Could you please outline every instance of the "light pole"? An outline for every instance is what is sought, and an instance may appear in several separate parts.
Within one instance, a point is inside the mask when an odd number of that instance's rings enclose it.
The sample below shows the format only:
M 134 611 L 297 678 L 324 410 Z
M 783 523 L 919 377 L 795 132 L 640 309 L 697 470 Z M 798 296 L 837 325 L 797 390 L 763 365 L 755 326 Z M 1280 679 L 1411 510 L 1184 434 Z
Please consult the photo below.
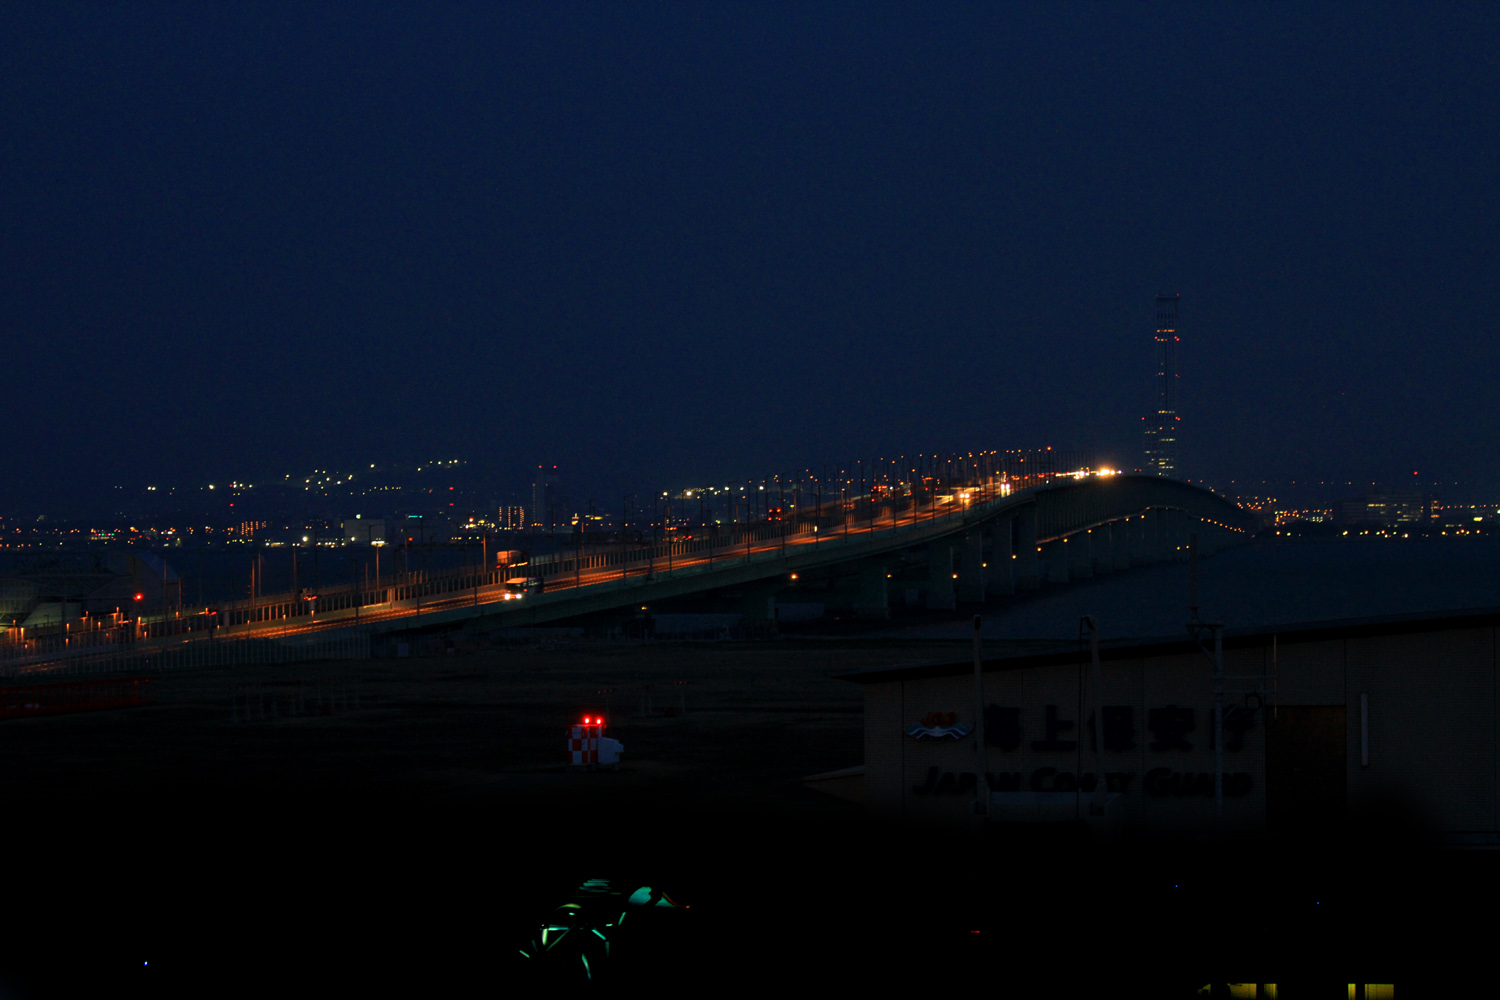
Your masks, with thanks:
M 975 730 L 977 758 L 976 765 L 977 777 L 975 810 L 982 822 L 988 819 L 990 802 L 988 784 L 986 738 L 984 720 L 985 709 L 982 672 L 981 615 L 974 615 L 972 621 L 972 651 L 975 691 Z
M 815 535 L 821 534 L 820 530 L 820 526 L 823 514 L 823 481 L 826 479 L 827 467 L 826 462 L 822 469 L 823 474 L 817 479 L 817 500 L 815 522 L 814 527 Z M 819 539 L 815 537 L 815 548 L 819 543 Z
M 776 481 L 778 496 L 780 547 L 783 558 L 785 557 L 786 545 L 786 527 L 787 521 L 785 483 L 784 478 L 777 473 Z

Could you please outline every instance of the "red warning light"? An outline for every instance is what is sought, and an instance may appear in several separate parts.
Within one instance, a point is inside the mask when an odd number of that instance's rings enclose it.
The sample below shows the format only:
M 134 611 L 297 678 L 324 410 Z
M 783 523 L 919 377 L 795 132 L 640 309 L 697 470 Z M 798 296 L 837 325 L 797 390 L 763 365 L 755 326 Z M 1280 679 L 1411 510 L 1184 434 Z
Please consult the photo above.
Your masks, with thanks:
M 139 601 L 143 600 L 143 593 L 136 593 L 134 596 L 134 600 Z

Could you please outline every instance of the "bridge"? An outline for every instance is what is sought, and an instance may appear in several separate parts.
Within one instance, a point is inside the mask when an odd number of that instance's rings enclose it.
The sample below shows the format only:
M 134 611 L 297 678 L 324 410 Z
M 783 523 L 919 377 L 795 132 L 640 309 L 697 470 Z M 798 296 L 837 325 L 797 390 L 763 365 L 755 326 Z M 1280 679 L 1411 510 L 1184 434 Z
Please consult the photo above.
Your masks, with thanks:
M 777 604 L 817 588 L 857 617 L 876 621 L 889 615 L 893 587 L 929 609 L 943 611 L 1137 566 L 1187 559 L 1191 535 L 1204 555 L 1251 539 L 1258 527 L 1256 516 L 1206 489 L 1155 476 L 1057 471 L 998 472 L 975 463 L 961 472 L 782 509 L 755 522 L 733 525 L 702 525 L 669 541 L 582 546 L 503 566 L 477 566 L 438 573 L 410 573 L 370 584 L 326 588 L 315 594 L 279 594 L 145 620 L 101 621 L 53 635 L 16 636 L 0 648 L 0 667 L 11 671 L 105 651 L 256 638 L 305 639 L 325 634 L 526 627 L 603 615 L 624 621 L 670 602 L 713 594 L 737 607 L 746 623 L 775 623 Z
M 747 621 L 775 621 L 777 602 L 834 574 L 852 581 L 851 610 L 862 619 L 882 619 L 889 615 L 893 579 L 916 583 L 920 603 L 928 609 L 946 610 L 1151 563 L 1186 560 L 1193 534 L 1203 556 L 1251 539 L 1259 525 L 1254 515 L 1210 491 L 1181 482 L 1140 475 L 1077 475 L 1031 484 L 988 478 L 941 485 L 925 497 L 852 498 L 797 522 L 767 522 L 670 544 L 592 553 L 558 554 L 531 560 L 524 572 L 541 583 L 540 591 L 513 602 L 428 608 L 427 624 L 471 622 L 481 628 L 540 625 L 591 614 L 641 608 L 717 591 L 738 595 L 739 610 Z

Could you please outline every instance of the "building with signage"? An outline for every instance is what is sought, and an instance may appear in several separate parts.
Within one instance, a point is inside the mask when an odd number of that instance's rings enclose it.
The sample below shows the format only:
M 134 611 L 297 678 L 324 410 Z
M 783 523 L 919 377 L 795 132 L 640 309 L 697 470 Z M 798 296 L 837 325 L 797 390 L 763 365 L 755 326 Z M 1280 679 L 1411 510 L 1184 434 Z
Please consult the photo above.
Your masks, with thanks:
M 1450 843 L 1500 844 L 1499 610 L 1489 610 L 1224 632 L 1217 680 L 1213 634 L 1102 646 L 1096 662 L 1088 649 L 983 660 L 978 684 L 972 660 L 882 669 L 843 675 L 865 689 L 864 801 L 872 815 L 911 823 L 962 825 L 985 813 L 995 823 L 1085 823 L 1099 833 L 1145 839 L 1224 832 L 1276 837 L 1349 829 L 1349 823 L 1422 830 Z

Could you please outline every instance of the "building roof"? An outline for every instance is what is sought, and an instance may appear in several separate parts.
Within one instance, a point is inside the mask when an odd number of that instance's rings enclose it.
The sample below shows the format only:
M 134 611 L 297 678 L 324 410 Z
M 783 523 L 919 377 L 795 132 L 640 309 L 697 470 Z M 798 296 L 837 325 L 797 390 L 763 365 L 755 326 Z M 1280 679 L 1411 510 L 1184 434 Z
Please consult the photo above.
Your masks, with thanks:
M 1298 623 L 1249 629 L 1225 629 L 1222 641 L 1224 650 L 1264 647 L 1274 637 L 1278 643 L 1288 644 L 1441 631 L 1459 628 L 1500 627 L 1500 607 L 1355 619 Z M 973 658 L 959 660 L 870 669 L 835 675 L 835 679 L 867 684 L 963 675 L 973 673 Z M 1101 661 L 1117 661 L 1189 653 L 1199 649 L 1198 642 L 1184 631 L 1184 635 L 1100 643 Z M 991 672 L 1085 663 L 1090 659 L 1087 647 L 1081 642 L 1078 649 L 982 659 L 982 671 Z

